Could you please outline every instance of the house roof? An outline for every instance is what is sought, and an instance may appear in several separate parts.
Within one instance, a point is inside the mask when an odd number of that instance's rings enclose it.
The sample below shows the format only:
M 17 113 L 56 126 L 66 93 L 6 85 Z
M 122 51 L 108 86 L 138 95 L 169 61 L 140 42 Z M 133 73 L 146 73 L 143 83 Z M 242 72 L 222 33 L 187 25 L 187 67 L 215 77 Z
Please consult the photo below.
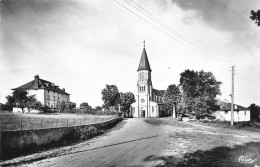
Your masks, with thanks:
M 147 55 L 145 47 L 144 46 L 143 51 L 141 57 L 141 58 L 138 69 L 137 71 L 144 70 L 152 71 L 150 67 L 150 66 Z
M 65 89 L 60 89 L 59 86 L 58 86 L 53 83 L 52 83 L 49 81 L 44 80 L 39 78 L 39 76 L 35 76 L 35 79 L 23 85 L 16 88 L 11 89 L 14 90 L 32 90 L 43 89 L 50 90 L 61 93 L 65 94 L 70 95 L 69 93 L 65 92 Z M 38 79 L 38 83 L 37 81 Z
M 154 95 L 163 96 L 165 92 L 165 90 L 160 90 L 154 89 L 152 90 Z
M 231 103 L 224 102 L 222 101 L 218 101 L 217 103 L 220 107 L 220 109 L 218 110 L 223 111 L 230 111 L 231 109 Z M 247 110 L 249 110 L 249 108 L 245 107 L 235 104 L 233 104 L 233 107 L 234 111 Z

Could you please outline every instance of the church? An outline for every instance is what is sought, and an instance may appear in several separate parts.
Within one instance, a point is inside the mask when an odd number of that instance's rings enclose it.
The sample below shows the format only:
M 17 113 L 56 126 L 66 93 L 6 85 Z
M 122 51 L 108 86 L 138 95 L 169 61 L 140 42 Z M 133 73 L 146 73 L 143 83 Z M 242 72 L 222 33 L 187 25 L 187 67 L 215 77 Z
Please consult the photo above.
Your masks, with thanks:
M 142 53 L 141 58 L 137 72 L 138 74 L 137 87 L 135 96 L 136 102 L 131 105 L 131 110 L 133 117 L 137 118 L 144 117 L 159 117 L 161 116 L 160 111 L 160 107 L 162 104 L 163 96 L 165 91 L 163 90 L 158 90 L 153 88 L 151 76 L 151 72 L 152 72 L 147 55 L 145 45 L 145 41 L 144 43 L 144 47 Z

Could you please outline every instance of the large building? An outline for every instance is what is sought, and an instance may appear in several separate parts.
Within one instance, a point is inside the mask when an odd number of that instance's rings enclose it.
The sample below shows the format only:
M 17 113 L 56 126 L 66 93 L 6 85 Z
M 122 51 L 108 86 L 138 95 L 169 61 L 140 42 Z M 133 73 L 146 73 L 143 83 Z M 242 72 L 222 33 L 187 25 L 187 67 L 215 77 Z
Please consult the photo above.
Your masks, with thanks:
M 139 65 L 137 72 L 138 72 L 137 91 L 135 96 L 136 100 L 136 102 L 131 105 L 131 109 L 133 117 L 160 117 L 160 107 L 162 104 L 163 97 L 164 93 L 164 90 L 157 90 L 153 88 L 151 76 L 151 72 L 152 72 L 148 59 L 146 51 L 145 46 L 144 46 Z
M 39 78 L 39 75 L 35 75 L 33 80 L 23 85 L 13 89 L 11 90 L 24 90 L 28 91 L 28 94 L 33 95 L 35 95 L 35 98 L 43 104 L 41 105 L 46 105 L 52 108 L 56 108 L 58 102 L 65 101 L 66 103 L 70 103 L 70 94 L 66 92 L 64 88 L 62 89 L 58 88 L 60 87 L 58 86 L 53 83 L 49 81 L 44 80 Z

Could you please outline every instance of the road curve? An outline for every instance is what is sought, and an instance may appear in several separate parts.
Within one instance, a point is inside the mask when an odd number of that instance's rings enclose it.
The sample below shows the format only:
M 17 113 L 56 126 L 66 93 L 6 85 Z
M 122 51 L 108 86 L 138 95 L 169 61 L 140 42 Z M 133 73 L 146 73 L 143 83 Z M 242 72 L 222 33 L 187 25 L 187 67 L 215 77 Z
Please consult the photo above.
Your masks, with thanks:
M 160 126 L 155 126 L 147 123 L 142 119 L 128 119 L 121 122 L 109 132 L 104 135 L 96 137 L 83 143 L 81 143 L 80 147 L 77 147 L 70 152 L 63 155 L 52 158 L 42 160 L 33 162 L 30 164 L 23 165 L 26 166 L 38 166 L 42 167 L 49 166 L 62 167 L 69 166 L 71 167 L 94 166 L 151 166 L 159 162 L 153 161 L 143 161 L 146 157 L 154 155 L 158 155 L 164 148 L 165 142 L 165 138 L 163 130 Z

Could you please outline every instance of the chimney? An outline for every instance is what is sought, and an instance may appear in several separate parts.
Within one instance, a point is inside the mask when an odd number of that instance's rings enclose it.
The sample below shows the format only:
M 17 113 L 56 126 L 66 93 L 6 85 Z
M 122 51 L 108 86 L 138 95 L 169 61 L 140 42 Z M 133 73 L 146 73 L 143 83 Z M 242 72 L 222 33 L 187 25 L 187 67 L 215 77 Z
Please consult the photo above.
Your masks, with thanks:
M 35 88 L 39 88 L 39 75 L 35 75 L 37 76 L 34 76 L 34 82 Z
M 65 92 L 65 88 L 61 89 Z

